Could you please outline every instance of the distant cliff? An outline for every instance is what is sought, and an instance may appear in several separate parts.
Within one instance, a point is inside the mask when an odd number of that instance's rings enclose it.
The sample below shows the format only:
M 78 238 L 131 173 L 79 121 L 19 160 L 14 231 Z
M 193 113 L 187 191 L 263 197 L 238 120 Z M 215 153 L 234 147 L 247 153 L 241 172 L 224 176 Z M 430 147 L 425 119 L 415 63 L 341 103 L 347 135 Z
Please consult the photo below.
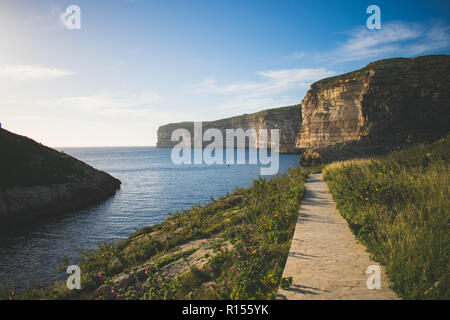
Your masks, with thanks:
M 203 123 L 203 129 L 218 128 L 223 132 L 227 128 L 257 129 L 262 128 L 280 128 L 280 153 L 304 153 L 303 164 L 310 164 L 315 161 L 328 161 L 348 159 L 353 157 L 383 154 L 392 150 L 404 147 L 412 143 L 431 141 L 444 135 L 450 130 L 450 55 L 430 55 L 413 58 L 395 58 L 376 61 L 357 71 L 321 80 L 313 83 L 300 105 L 266 110 L 256 113 Z M 170 142 L 171 134 L 176 128 L 185 128 L 193 132 L 193 122 L 183 122 L 163 126 L 158 129 L 158 147 L 173 147 L 177 142 Z
M 296 105 L 292 106 L 265 110 L 255 113 L 249 114 L 213 121 L 202 122 L 203 132 L 210 128 L 216 128 L 220 130 L 225 138 L 225 129 L 236 129 L 240 128 L 244 130 L 251 129 L 259 130 L 260 129 L 280 129 L 280 140 L 279 149 L 280 153 L 296 153 L 297 151 L 295 139 L 301 127 L 301 105 Z M 174 130 L 180 128 L 188 129 L 193 137 L 193 122 L 182 122 L 169 124 L 159 127 L 157 133 L 157 147 L 164 148 L 171 148 L 179 142 L 171 142 L 171 135 Z M 205 146 L 210 142 L 204 142 Z M 258 146 L 250 146 L 255 149 Z
M 413 142 L 428 141 L 444 135 L 450 128 L 450 55 L 431 55 L 414 58 L 398 58 L 376 61 L 357 71 L 317 81 L 310 88 L 302 102 L 302 127 L 297 138 L 296 147 L 303 149 L 309 149 L 306 155 L 311 155 L 313 150 L 319 154 L 324 161 L 342 159 L 360 155 L 379 154 Z
M 44 146 L 26 137 L 14 134 L 4 129 L 0 129 L 0 227 L 13 226 L 49 215 L 59 214 L 84 207 L 103 200 L 112 195 L 120 186 L 121 182 L 104 172 L 99 171 L 84 163 L 66 154 Z

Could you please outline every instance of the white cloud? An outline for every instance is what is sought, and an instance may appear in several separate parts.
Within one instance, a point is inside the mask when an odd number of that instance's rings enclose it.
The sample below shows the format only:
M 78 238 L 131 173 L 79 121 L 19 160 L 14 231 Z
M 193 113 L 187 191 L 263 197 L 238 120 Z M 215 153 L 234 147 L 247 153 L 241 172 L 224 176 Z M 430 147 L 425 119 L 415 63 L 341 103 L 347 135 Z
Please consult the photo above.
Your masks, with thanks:
M 335 72 L 322 68 L 296 68 L 292 69 L 270 70 L 256 73 L 260 76 L 260 81 L 220 82 L 211 77 L 206 78 L 201 82 L 188 88 L 195 93 L 212 94 L 217 94 L 222 95 L 225 99 L 223 103 L 217 102 L 215 110 L 224 110 L 235 113 L 250 112 L 266 108 L 288 105 L 299 103 L 301 99 L 311 83 L 320 79 L 335 75 Z
M 357 28 L 350 34 L 350 38 L 345 42 L 340 44 L 337 49 L 325 54 L 319 56 L 324 59 L 333 59 L 338 62 L 344 61 L 363 60 L 371 60 L 385 57 L 402 56 L 411 56 L 428 53 L 437 50 L 450 47 L 450 27 L 442 24 L 438 22 L 434 22 L 429 25 L 416 23 L 396 22 L 382 24 L 381 30 L 370 30 L 364 27 Z
M 259 111 L 263 109 L 274 108 L 284 106 L 292 105 L 300 103 L 300 95 L 296 96 L 295 96 L 268 97 L 270 96 L 262 97 L 257 97 L 239 96 L 233 97 L 225 102 L 219 105 L 214 109 L 218 111 L 218 113 L 214 118 L 218 118 L 238 115 L 244 113 L 249 113 Z
M 132 93 L 120 93 L 102 92 L 97 94 L 88 96 L 80 96 L 66 97 L 43 101 L 39 103 L 40 105 L 69 108 L 84 112 L 109 116 L 134 115 L 147 114 L 149 110 L 148 107 L 152 106 L 156 103 L 164 101 L 162 97 L 155 93 L 146 93 L 142 94 Z
M 300 68 L 298 69 L 292 69 L 272 70 L 264 72 L 257 73 L 269 80 L 272 88 L 289 88 L 294 87 L 298 85 L 302 86 L 309 82 L 314 81 L 334 75 L 335 71 L 331 71 L 324 68 Z
M 35 80 L 50 79 L 54 79 L 62 77 L 74 75 L 75 73 L 69 70 L 45 67 L 46 66 L 30 65 L 10 65 L 4 64 L 0 66 L 0 77 L 4 77 L 16 80 Z
M 296 88 L 301 88 L 308 87 L 311 82 L 334 75 L 336 72 L 321 68 L 309 68 L 305 69 L 292 69 L 272 70 L 256 73 L 262 77 L 261 81 L 248 81 L 225 83 L 221 84 L 214 78 L 210 77 L 206 78 L 200 83 L 196 84 L 191 87 L 194 92 L 199 93 L 216 93 L 228 95 L 234 95 L 239 94 L 255 96 L 266 96 L 271 94 L 280 93 Z

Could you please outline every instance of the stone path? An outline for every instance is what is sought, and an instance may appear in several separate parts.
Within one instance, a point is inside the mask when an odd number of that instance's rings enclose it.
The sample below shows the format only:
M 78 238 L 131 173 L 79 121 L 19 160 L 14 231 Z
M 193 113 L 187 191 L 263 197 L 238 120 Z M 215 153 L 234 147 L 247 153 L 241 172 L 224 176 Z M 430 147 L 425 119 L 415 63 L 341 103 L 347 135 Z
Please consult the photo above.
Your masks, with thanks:
M 389 287 L 389 282 L 382 267 L 377 263 L 371 260 L 369 255 L 364 246 L 357 241 L 346 222 L 337 210 L 334 202 L 326 184 L 323 179 L 321 174 L 311 174 L 306 182 L 306 191 L 301 207 L 283 276 L 293 278 L 292 286 L 288 290 L 279 289 L 277 297 L 279 299 L 400 299 Z M 371 274 L 366 274 L 366 269 L 372 265 L 380 266 L 381 274 L 381 289 L 375 289 L 369 290 L 366 283 Z

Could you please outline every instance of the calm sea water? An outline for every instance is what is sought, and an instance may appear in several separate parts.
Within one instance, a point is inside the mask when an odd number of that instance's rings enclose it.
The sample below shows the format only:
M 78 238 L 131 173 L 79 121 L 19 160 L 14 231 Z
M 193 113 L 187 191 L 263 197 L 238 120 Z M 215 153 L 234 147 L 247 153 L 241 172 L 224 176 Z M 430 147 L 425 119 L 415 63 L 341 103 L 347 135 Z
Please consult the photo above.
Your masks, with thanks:
M 211 196 L 218 198 L 232 192 L 235 187 L 248 187 L 260 173 L 260 167 L 256 165 L 175 165 L 171 162 L 170 155 L 171 150 L 151 147 L 124 147 L 120 148 L 64 148 L 65 152 L 99 169 L 109 173 L 122 181 L 121 190 L 104 202 L 86 209 L 54 217 L 20 231 L 0 235 L 0 283 L 21 288 L 28 286 L 32 283 L 48 284 L 52 280 L 66 278 L 64 274 L 57 274 L 57 268 L 65 254 L 71 264 L 77 264 L 79 256 L 77 248 L 84 249 L 94 248 L 103 241 L 114 241 L 128 237 L 136 230 L 142 227 L 159 223 L 168 217 L 168 213 L 188 209 L 195 204 L 208 202 Z M 297 166 L 299 155 L 280 155 L 280 173 L 286 171 L 290 167 Z

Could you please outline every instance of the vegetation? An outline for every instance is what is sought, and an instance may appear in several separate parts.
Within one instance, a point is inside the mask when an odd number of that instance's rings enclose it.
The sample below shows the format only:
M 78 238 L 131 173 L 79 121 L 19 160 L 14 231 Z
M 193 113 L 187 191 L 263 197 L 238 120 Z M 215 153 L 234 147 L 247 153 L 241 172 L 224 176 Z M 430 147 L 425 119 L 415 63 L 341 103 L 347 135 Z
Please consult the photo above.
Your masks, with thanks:
M 1 147 L 0 152 L 0 191 L 14 187 L 24 187 L 38 185 L 46 185 L 54 183 L 62 183 L 71 182 L 71 176 L 81 173 L 77 166 L 74 158 L 46 147 L 28 138 L 14 134 L 4 129 L 0 129 L 0 143 Z
M 432 144 L 415 146 L 405 150 L 395 152 L 385 157 L 339 162 L 324 166 L 324 177 L 342 215 L 349 223 L 357 238 L 365 244 L 376 260 L 385 266 L 393 288 L 402 298 L 413 299 L 449 299 L 450 275 L 449 271 L 450 235 L 450 196 L 449 192 L 450 180 L 449 162 L 450 154 L 450 134 L 446 137 Z
M 127 239 L 116 243 L 104 243 L 95 250 L 81 252 L 82 290 L 68 290 L 65 283 L 55 283 L 49 287 L 35 287 L 19 294 L 6 288 L 0 289 L 0 299 L 274 299 L 278 287 L 287 288 L 292 282 L 291 278 L 281 279 L 304 190 L 304 182 L 309 173 L 315 173 L 321 170 L 340 211 L 359 240 L 364 243 L 377 261 L 384 265 L 394 290 L 401 296 L 408 299 L 449 299 L 450 225 L 449 181 L 450 135 L 446 137 L 432 144 L 423 144 L 392 153 L 388 156 L 338 162 L 309 169 L 294 168 L 287 173 L 270 180 L 258 178 L 249 189 L 236 189 L 234 193 L 201 206 L 172 215 L 163 223 L 141 229 Z M 60 269 L 65 270 L 68 261 Z
M 28 299 L 273 299 L 280 284 L 283 271 L 304 190 L 304 181 L 308 174 L 306 170 L 294 168 L 287 173 L 269 180 L 261 178 L 254 181 L 252 187 L 247 189 L 238 189 L 232 194 L 214 201 L 204 206 L 195 206 L 189 210 L 174 214 L 161 224 L 141 229 L 128 239 L 115 243 L 104 243 L 94 251 L 81 251 L 82 290 L 68 290 L 64 283 L 56 283 L 46 288 L 33 288 L 13 297 L 10 291 L 3 291 L 3 298 Z M 124 282 L 116 281 L 123 274 L 131 275 Z M 289 279 L 285 279 L 282 284 L 289 283 Z M 65 270 L 64 264 L 60 270 Z

